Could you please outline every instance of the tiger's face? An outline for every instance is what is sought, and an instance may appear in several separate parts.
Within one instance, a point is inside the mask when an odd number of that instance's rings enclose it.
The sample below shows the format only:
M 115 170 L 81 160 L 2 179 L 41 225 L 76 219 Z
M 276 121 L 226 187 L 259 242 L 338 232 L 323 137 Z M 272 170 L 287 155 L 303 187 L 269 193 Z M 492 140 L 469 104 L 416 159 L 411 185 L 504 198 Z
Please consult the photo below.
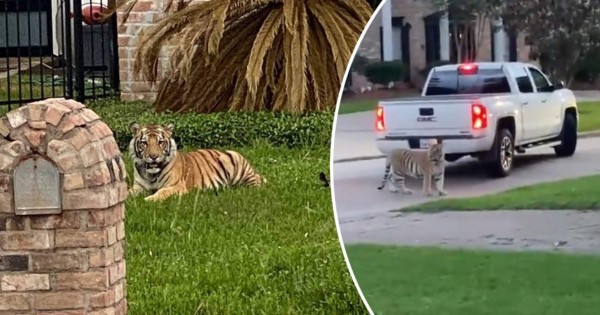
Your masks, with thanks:
M 443 147 L 444 145 L 443 140 L 439 139 L 437 141 L 433 142 L 429 145 L 428 152 L 428 159 L 436 163 L 442 162 L 444 158 L 444 152 Z
M 172 160 L 177 150 L 176 143 L 172 137 L 174 128 L 174 124 L 169 124 L 165 126 L 151 124 L 141 126 L 134 122 L 130 127 L 133 137 L 130 143 L 130 151 L 135 162 L 137 168 L 142 170 L 151 175 L 160 173 L 165 166 Z

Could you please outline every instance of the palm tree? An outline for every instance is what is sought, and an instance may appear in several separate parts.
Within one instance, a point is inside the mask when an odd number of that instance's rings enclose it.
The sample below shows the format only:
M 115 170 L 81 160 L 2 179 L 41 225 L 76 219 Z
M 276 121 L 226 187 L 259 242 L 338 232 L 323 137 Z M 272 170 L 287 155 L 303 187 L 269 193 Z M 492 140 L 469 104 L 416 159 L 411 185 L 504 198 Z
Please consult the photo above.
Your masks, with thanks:
M 384 1 L 384 0 L 368 0 L 369 3 L 373 9 L 377 8 L 380 3 Z M 391 0 L 385 0 L 387 1 L 393 1 Z
M 160 81 L 155 107 L 158 111 L 189 112 L 283 110 L 297 113 L 334 108 L 346 67 L 355 46 L 373 11 L 367 0 L 211 0 L 189 4 L 182 1 L 158 23 L 145 29 L 141 35 L 135 57 L 134 70 L 146 80 L 154 84 L 158 78 L 157 71 L 162 50 L 172 48 L 170 70 Z M 117 6 L 125 6 L 125 18 L 137 0 L 121 0 Z M 173 0 L 167 0 L 166 8 L 170 8 Z

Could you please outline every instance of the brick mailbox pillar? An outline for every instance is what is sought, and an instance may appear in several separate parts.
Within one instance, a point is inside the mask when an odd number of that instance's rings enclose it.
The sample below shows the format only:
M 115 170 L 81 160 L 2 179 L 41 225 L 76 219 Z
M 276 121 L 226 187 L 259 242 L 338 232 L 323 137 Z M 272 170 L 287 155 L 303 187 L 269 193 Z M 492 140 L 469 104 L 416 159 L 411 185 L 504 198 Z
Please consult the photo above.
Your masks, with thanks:
M 54 315 L 97 314 L 127 314 L 126 306 L 124 203 L 127 193 L 125 166 L 111 130 L 94 112 L 75 100 L 47 99 L 13 110 L 0 119 L 0 314 L 50 314 Z

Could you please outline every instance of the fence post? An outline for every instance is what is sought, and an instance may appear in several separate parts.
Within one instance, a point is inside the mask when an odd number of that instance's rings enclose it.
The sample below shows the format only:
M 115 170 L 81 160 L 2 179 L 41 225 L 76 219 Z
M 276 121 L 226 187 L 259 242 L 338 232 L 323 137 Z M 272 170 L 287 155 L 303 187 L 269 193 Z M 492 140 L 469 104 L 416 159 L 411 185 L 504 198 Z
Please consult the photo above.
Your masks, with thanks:
M 74 49 L 75 87 L 75 99 L 79 102 L 84 102 L 85 98 L 84 72 L 83 39 L 82 14 L 82 5 L 81 0 L 73 0 L 73 9 L 74 39 L 73 41 Z
M 110 84 L 113 91 L 116 94 L 120 92 L 120 85 L 119 56 L 118 33 L 118 22 L 117 11 L 111 17 L 109 24 L 110 29 L 111 27 L 111 35 L 112 55 L 112 59 L 110 65 L 112 68 L 110 72 L 111 73 Z

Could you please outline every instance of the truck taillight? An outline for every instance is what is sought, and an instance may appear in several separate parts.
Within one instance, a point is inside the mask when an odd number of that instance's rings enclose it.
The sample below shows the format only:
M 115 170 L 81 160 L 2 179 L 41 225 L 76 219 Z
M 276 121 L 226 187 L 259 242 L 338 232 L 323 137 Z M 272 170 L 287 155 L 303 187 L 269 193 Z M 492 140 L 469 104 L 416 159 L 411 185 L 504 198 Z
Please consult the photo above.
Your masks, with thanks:
M 476 130 L 483 129 L 487 128 L 488 122 L 488 116 L 486 107 L 484 105 L 477 103 L 475 103 L 471 105 L 472 128 Z
M 385 131 L 384 114 L 384 110 L 382 106 L 378 106 L 376 112 L 376 130 L 379 131 Z
M 478 73 L 478 65 L 470 63 L 466 63 L 458 66 L 458 71 L 459 75 L 473 75 Z

